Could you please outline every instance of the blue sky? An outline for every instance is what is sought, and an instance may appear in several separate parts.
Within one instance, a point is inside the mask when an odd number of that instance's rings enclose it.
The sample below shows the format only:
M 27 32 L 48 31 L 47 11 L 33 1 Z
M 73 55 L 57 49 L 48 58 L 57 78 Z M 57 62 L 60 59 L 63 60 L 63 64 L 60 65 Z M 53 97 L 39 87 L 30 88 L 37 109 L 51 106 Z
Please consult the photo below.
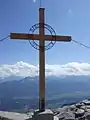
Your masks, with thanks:
M 45 11 L 46 23 L 52 26 L 55 30 L 58 35 L 71 35 L 73 39 L 86 44 L 90 47 L 90 0 L 63 0 L 41 0 L 44 1 L 42 5 L 46 8 Z M 39 0 L 36 0 L 35 4 L 32 0 L 0 0 L 0 38 L 2 38 L 6 36 L 11 32 L 15 32 L 28 33 L 29 28 L 33 25 L 33 24 L 38 23 L 38 10 L 40 5 L 39 4 Z M 31 64 L 38 64 L 38 55 L 39 57 L 38 51 L 33 49 L 29 44 L 28 41 L 11 40 L 9 39 L 0 44 L 0 64 L 12 64 L 21 61 L 27 62 Z M 73 42 L 69 43 L 57 42 L 54 47 L 50 50 L 46 52 L 46 63 L 51 64 L 64 64 L 72 62 L 86 62 L 90 63 L 90 50 L 89 50 L 74 43 Z

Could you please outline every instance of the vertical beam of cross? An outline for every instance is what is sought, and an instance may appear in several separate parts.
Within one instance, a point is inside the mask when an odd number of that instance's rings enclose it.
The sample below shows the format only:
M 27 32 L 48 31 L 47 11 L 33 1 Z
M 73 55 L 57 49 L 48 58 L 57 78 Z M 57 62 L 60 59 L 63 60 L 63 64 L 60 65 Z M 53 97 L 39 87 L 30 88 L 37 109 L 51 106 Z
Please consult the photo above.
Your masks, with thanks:
M 45 109 L 45 51 L 44 44 L 45 46 L 44 35 L 44 10 L 45 9 L 41 8 L 39 10 L 39 32 L 40 36 L 39 45 L 39 109 L 40 111 L 44 111 Z

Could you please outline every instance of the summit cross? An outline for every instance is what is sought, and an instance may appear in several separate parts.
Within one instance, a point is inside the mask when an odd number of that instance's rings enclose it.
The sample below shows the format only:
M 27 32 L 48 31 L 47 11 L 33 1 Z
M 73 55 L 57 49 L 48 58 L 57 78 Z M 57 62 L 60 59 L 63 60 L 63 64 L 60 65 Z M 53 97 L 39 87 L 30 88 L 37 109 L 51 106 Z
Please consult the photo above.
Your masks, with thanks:
M 23 40 L 21 39 L 26 40 L 39 40 L 39 111 L 41 112 L 45 111 L 45 41 L 51 41 L 66 42 L 70 42 L 71 40 L 71 36 L 59 36 L 57 35 L 53 36 L 53 38 L 55 38 L 56 39 L 52 39 L 52 36 L 53 35 L 45 35 L 45 29 L 44 24 L 45 24 L 44 20 L 45 22 L 44 15 L 44 10 L 46 9 L 42 8 L 39 8 L 39 34 L 33 34 L 17 33 L 11 33 L 10 36 L 11 39 L 18 39 Z

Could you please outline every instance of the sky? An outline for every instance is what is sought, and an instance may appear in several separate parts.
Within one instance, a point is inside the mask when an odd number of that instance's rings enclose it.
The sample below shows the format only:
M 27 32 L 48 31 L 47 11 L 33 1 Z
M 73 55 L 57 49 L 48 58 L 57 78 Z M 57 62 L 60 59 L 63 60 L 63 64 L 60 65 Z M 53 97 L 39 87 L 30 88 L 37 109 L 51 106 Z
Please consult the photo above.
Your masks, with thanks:
M 42 5 L 45 9 L 45 22 L 51 26 L 52 26 L 54 30 L 55 30 L 57 35 L 66 35 L 72 36 L 72 39 L 83 43 L 89 46 L 90 46 L 90 0 L 42 0 Z M 39 12 L 40 2 L 39 0 L 10 0 L 8 1 L 4 0 L 0 0 L 0 39 L 8 35 L 12 32 L 21 33 L 28 33 L 28 32 L 32 25 L 38 23 Z M 18 63 L 23 63 L 36 66 L 39 64 L 39 51 L 32 48 L 28 41 L 22 40 L 11 40 L 9 37 L 8 39 L 1 43 L 0 46 L 0 65 L 15 65 Z M 90 64 L 90 50 L 83 47 L 77 44 L 72 41 L 67 43 L 61 42 L 56 42 L 56 43 L 53 48 L 47 51 L 46 52 L 46 64 L 49 65 L 64 65 L 69 64 L 76 63 L 80 65 L 86 63 L 84 64 L 88 64 L 86 66 Z

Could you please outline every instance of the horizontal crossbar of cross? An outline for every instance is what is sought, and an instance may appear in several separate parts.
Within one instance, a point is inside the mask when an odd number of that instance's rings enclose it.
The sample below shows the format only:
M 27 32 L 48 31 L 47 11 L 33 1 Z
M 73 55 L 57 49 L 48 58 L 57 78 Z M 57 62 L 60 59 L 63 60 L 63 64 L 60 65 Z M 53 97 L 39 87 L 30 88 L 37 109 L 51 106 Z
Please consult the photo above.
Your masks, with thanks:
M 11 33 L 10 35 L 11 39 L 19 39 L 23 40 L 21 39 L 26 40 L 40 40 L 40 37 L 42 37 L 38 34 L 31 34 L 17 33 Z M 71 36 L 61 36 L 55 35 L 57 36 L 53 35 L 44 35 L 43 38 L 44 40 L 49 41 L 59 41 L 70 42 L 71 40 Z

